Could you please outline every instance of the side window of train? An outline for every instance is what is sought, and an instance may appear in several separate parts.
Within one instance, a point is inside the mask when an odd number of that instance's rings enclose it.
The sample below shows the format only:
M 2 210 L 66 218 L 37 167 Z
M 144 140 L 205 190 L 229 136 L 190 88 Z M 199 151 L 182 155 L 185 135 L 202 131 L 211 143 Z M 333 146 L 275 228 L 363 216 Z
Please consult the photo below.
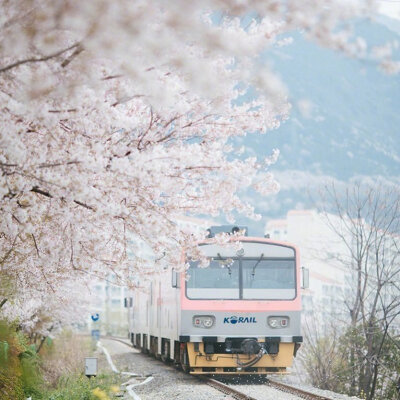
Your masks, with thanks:
M 179 273 L 173 269 L 172 270 L 172 287 L 177 288 L 179 287 Z

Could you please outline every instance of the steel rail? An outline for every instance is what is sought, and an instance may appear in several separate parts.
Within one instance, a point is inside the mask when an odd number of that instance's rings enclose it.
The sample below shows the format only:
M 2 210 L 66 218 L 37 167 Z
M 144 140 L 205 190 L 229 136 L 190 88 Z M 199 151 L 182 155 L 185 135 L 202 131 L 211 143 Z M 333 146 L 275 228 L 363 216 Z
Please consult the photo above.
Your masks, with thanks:
M 310 392 L 304 390 L 284 383 L 275 381 L 268 378 L 267 383 L 270 387 L 295 395 L 307 400 L 332 400 L 332 398 L 326 397 L 325 396 Z
M 124 339 L 119 337 L 115 337 L 106 335 L 102 335 L 100 338 L 100 339 L 102 338 L 110 340 L 113 340 L 121 343 L 124 344 L 132 349 L 138 351 L 139 353 L 139 350 L 135 349 L 133 345 L 129 342 L 129 339 Z
M 286 393 L 294 395 L 307 400 L 332 400 L 332 398 L 325 397 L 325 396 L 310 392 L 279 382 L 273 381 L 268 378 L 267 385 L 273 388 Z M 257 400 L 257 399 L 239 391 L 217 380 L 205 377 L 206 376 L 198 376 L 198 380 L 199 378 L 209 385 L 222 392 L 231 395 L 234 399 L 241 400 Z
M 196 376 L 198 379 L 203 381 L 208 385 L 216 389 L 221 392 L 229 395 L 235 399 L 238 400 L 257 400 L 257 399 L 239 391 L 217 380 L 203 376 L 199 375 L 201 376 Z

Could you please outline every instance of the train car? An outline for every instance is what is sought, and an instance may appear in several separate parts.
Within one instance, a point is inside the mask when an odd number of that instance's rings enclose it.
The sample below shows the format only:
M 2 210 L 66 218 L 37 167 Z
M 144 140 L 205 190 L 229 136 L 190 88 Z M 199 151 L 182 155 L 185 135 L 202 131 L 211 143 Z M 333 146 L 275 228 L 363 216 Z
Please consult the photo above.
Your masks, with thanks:
M 187 272 L 166 271 L 154 277 L 146 292 L 136 290 L 129 314 L 130 338 L 134 346 L 163 359 L 172 360 L 181 366 L 183 370 L 192 374 L 260 374 L 284 373 L 291 365 L 302 340 L 300 328 L 301 287 L 306 286 L 307 274 L 301 271 L 298 250 L 292 245 L 271 240 L 267 238 L 232 235 L 231 241 L 240 241 L 241 246 L 219 245 L 211 239 L 199 244 L 201 250 L 210 260 L 209 266 L 203 269 L 198 262 L 191 262 Z

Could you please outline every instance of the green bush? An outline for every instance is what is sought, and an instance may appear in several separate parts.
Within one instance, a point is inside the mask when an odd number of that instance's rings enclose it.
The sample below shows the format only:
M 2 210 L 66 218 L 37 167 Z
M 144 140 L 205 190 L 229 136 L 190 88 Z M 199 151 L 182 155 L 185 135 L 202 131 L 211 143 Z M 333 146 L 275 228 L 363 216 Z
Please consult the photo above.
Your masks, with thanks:
M 70 378 L 60 379 L 59 386 L 54 390 L 50 392 L 47 398 L 49 400 L 92 400 L 93 398 L 91 390 L 91 386 L 88 378 L 84 377 L 73 377 L 72 379 Z
M 30 396 L 38 400 L 42 399 L 41 388 L 42 380 L 39 368 L 39 359 L 36 353 L 29 348 L 23 335 L 17 332 L 15 326 L 4 321 L 0 320 L 0 398 L 3 400 L 14 400 L 25 399 Z
M 57 388 L 48 393 L 46 400 L 107 400 L 112 398 L 113 386 L 117 384 L 118 377 L 114 374 L 113 375 L 107 374 L 101 374 L 96 377 L 88 378 L 82 375 L 75 375 L 64 377 L 60 379 Z
M 400 399 L 397 386 L 400 381 L 400 341 L 397 337 L 395 332 L 385 335 L 378 325 L 372 330 L 373 336 L 369 346 L 365 333 L 365 328 L 361 325 L 350 327 L 341 335 L 337 335 L 333 330 L 330 335 L 315 338 L 310 335 L 306 336 L 306 345 L 301 356 L 304 367 L 308 374 L 313 386 L 367 399 L 382 400 L 389 400 Z M 375 380 L 373 372 L 377 372 Z
M 16 330 L 16 325 L 0 320 L 0 400 L 24 400 L 30 396 L 34 400 L 109 400 L 114 397 L 113 392 L 118 390 L 118 374 L 101 374 L 90 379 L 82 374 L 84 356 L 90 351 L 89 340 L 81 337 L 75 337 L 69 332 L 63 332 L 57 340 L 53 342 L 48 341 L 41 352 L 41 357 L 37 354 L 35 346 L 29 346 L 26 337 Z

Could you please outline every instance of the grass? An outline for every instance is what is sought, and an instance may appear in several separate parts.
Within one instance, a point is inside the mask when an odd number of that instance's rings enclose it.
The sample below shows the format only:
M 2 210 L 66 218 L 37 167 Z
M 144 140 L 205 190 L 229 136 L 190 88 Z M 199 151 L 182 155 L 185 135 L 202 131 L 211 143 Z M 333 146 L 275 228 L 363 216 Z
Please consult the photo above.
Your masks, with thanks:
M 50 400 L 111 400 L 118 391 L 119 393 L 118 376 L 114 374 L 101 374 L 96 377 L 88 378 L 82 375 L 71 375 L 60 379 L 56 388 L 48 392 L 47 396 L 43 399 Z
M 83 374 L 84 366 L 84 358 L 93 355 L 93 348 L 91 338 L 75 335 L 71 332 L 67 331 L 57 337 L 51 344 L 43 348 L 42 361 L 42 365 L 43 377 L 47 388 L 47 392 L 43 399 L 48 400 L 108 400 L 114 398 L 114 394 L 119 391 L 119 376 L 112 373 L 101 373 L 96 377 L 88 378 Z
M 75 376 L 83 372 L 84 364 L 84 357 L 92 356 L 93 352 L 90 338 L 74 334 L 70 331 L 64 331 L 52 341 L 45 344 L 40 353 L 41 361 L 41 370 L 45 384 L 49 387 L 55 387 L 60 379 L 66 376 Z

